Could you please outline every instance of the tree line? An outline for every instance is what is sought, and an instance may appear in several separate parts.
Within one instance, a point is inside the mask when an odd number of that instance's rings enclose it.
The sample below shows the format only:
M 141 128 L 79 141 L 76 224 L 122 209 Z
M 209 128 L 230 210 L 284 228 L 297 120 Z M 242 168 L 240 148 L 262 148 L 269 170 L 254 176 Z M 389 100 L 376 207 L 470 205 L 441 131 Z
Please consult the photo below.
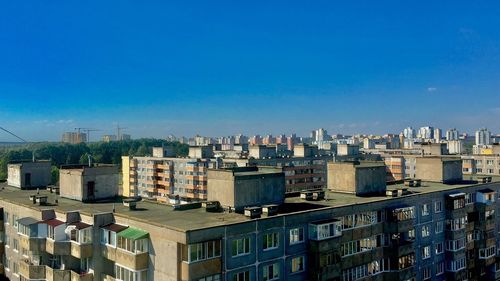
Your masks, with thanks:
M 104 142 L 88 143 L 72 144 L 48 142 L 23 144 L 12 146 L 8 146 L 0 147 L 0 181 L 5 181 L 7 178 L 7 166 L 9 162 L 14 161 L 28 160 L 32 159 L 33 152 L 36 159 L 50 160 L 53 166 L 52 168 L 53 182 L 55 183 L 58 178 L 58 169 L 61 165 L 70 164 L 83 164 L 88 163 L 88 155 L 92 157 L 94 163 L 115 164 L 121 164 L 121 156 L 146 156 L 152 154 L 152 147 L 165 145 L 173 148 L 178 157 L 183 157 L 188 155 L 189 146 L 178 142 L 169 142 L 159 139 L 138 139 L 136 140 L 131 140 Z

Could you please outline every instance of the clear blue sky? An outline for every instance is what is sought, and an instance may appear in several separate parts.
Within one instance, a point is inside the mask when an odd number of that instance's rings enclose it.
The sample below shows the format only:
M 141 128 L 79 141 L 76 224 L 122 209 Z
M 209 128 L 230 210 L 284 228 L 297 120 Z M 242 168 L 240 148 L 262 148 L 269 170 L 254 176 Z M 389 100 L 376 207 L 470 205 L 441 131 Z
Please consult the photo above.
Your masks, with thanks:
M 27 1 L 3 1 L 0 5 L 0 124 L 31 140 L 59 140 L 61 132 L 78 127 L 94 127 L 104 130 L 97 134 L 112 133 L 117 123 L 128 128 L 133 137 L 200 134 L 213 135 L 296 132 L 304 135 L 316 127 L 323 127 L 334 133 L 375 133 L 398 132 L 405 126 L 433 125 L 444 128 L 454 127 L 471 132 L 478 127 L 485 126 L 500 134 L 500 1 L 176 1 Z M 5 134 L 0 134 L 0 141 L 14 140 Z

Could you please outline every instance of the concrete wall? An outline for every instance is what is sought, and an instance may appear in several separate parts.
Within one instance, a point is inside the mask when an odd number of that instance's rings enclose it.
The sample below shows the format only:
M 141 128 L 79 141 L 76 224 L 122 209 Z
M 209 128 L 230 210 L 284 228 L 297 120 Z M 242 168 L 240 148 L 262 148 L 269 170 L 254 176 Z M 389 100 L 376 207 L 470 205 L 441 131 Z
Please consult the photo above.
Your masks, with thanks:
M 462 159 L 444 159 L 440 157 L 420 157 L 416 159 L 416 177 L 425 181 L 442 182 L 449 182 L 458 181 L 462 180 Z
M 354 162 L 335 162 L 331 163 L 328 163 L 328 170 L 327 183 L 328 189 L 337 192 L 353 193 L 357 195 L 363 195 L 385 193 L 386 189 L 386 168 L 384 163 L 379 163 L 361 164 Z
M 219 201 L 222 206 L 234 206 L 235 202 L 235 197 L 234 186 L 235 184 L 232 171 L 228 170 L 211 170 L 209 169 L 207 173 L 208 182 L 207 191 L 207 201 Z
M 110 198 L 118 195 L 118 185 L 119 179 L 118 168 L 115 166 L 100 166 L 96 167 L 84 167 L 80 169 L 60 169 L 60 196 L 80 201 L 95 200 Z M 94 181 L 94 196 L 92 199 L 87 193 L 88 182 Z
M 59 173 L 60 195 L 64 197 L 81 201 L 83 196 L 83 187 L 82 174 L 82 170 L 72 169 L 60 169 Z
M 424 143 L 421 145 L 423 152 L 423 154 L 426 155 L 435 155 L 439 156 L 440 155 L 444 155 L 448 154 L 448 152 L 447 145 L 444 143 Z
M 356 195 L 381 194 L 385 194 L 386 190 L 386 170 L 385 166 L 379 166 L 375 167 L 358 167 L 356 170 Z
M 270 157 L 272 158 L 276 157 L 276 147 L 270 147 L 263 145 L 253 145 L 249 146 L 249 157 L 252 157 L 256 159 L 260 159 L 264 157 L 266 158 Z
M 172 149 L 174 148 L 166 147 L 153 147 L 152 150 L 152 156 L 155 157 L 161 157 L 159 158 L 166 157 L 175 157 L 176 155 L 174 150 Z
M 342 156 L 347 156 L 358 155 L 359 153 L 359 147 L 358 145 L 346 144 L 338 144 L 337 147 L 337 155 Z
M 355 169 L 354 164 L 342 163 L 337 163 L 331 162 L 327 164 L 327 188 L 332 191 L 341 192 L 355 193 L 356 180 L 355 173 Z
M 313 157 L 319 154 L 318 147 L 316 146 L 312 146 L 305 144 L 299 144 L 294 146 L 294 156 L 297 157 Z
M 26 162 L 15 164 L 8 164 L 8 184 L 12 186 L 21 188 L 23 189 L 28 188 L 45 187 L 51 183 L 51 163 L 47 161 L 41 162 Z M 26 174 L 31 174 L 31 184 L 29 185 L 25 182 Z
M 269 204 L 280 204 L 284 202 L 285 184 L 285 178 L 284 173 L 280 172 L 272 173 L 256 173 L 251 175 L 247 175 L 236 173 L 230 170 L 208 170 L 208 188 L 207 192 L 209 201 L 219 201 L 222 206 L 234 208 L 241 211 L 244 207 Z
M 463 180 L 462 164 L 462 160 L 460 159 L 456 159 L 458 160 L 448 160 L 443 163 L 443 182 L 454 182 Z
M 206 158 L 212 158 L 213 156 L 213 146 L 190 146 L 189 149 L 189 158 L 201 159 Z

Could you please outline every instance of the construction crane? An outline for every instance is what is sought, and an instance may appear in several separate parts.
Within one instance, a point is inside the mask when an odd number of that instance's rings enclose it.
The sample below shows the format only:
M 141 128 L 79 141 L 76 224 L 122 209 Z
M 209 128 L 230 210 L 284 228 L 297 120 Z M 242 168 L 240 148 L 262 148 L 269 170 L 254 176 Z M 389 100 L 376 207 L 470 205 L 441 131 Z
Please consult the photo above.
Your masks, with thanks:
M 18 136 L 12 132 L 2 127 L 0 127 L 0 129 L 15 137 L 20 140 L 24 142 L 25 143 L 29 143 L 28 141 Z M 32 161 L 35 162 L 35 153 L 33 149 L 32 154 Z
M 79 135 L 81 131 L 85 132 L 87 135 L 87 142 L 90 142 L 90 132 L 96 131 L 100 131 L 100 129 L 89 128 L 85 128 L 79 127 L 74 129 L 78 131 L 78 133 Z

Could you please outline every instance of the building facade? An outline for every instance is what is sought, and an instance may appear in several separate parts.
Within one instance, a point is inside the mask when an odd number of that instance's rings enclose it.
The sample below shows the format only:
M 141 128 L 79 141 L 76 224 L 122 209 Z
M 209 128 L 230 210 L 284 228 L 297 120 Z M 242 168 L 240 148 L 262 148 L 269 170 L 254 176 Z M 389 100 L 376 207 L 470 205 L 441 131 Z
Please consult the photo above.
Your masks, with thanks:
M 405 191 L 397 196 L 358 197 L 354 195 L 326 192 L 326 199 L 287 198 L 276 213 L 263 213 L 258 217 L 251 218 L 242 214 L 196 205 L 180 210 L 149 202 L 139 202 L 136 211 L 118 203 L 88 204 L 58 197 L 43 190 L 39 195 L 48 197 L 48 205 L 35 204 L 29 199 L 30 192 L 4 186 L 0 194 L 0 222 L 3 240 L 0 245 L 3 255 L 0 270 L 11 280 L 118 280 L 145 281 L 238 280 L 242 281 L 301 280 L 500 280 L 496 234 L 500 225 L 497 200 L 500 193 L 500 183 L 494 177 L 491 182 L 448 185 L 423 181 L 420 187 L 387 186 L 388 191 Z

